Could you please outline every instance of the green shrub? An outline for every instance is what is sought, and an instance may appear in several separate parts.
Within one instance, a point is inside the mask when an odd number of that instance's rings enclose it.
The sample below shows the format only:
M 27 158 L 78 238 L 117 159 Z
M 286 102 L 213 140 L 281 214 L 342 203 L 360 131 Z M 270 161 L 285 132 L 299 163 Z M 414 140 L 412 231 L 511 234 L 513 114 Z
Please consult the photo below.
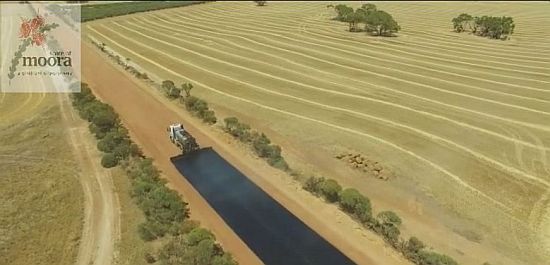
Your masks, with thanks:
M 377 217 L 382 224 L 391 224 L 397 226 L 401 225 L 402 221 L 400 217 L 395 213 L 392 211 L 383 211 L 378 214 Z
M 455 260 L 450 257 L 449 256 L 436 253 L 435 252 L 425 251 L 423 251 L 423 250 L 419 252 L 419 258 L 420 260 L 418 264 L 421 265 L 458 265 L 458 264 Z
M 214 111 L 210 110 L 203 111 L 200 117 L 203 121 L 204 122 L 208 124 L 212 124 L 216 123 L 217 119 L 215 115 Z
M 211 240 L 215 239 L 214 235 L 209 231 L 203 228 L 198 227 L 194 229 L 186 235 L 186 237 L 188 244 L 192 246 L 196 245 L 200 242 L 207 239 Z
M 370 200 L 361 194 L 355 189 L 351 188 L 346 188 L 348 189 L 343 190 L 340 195 L 340 199 L 339 203 L 343 210 L 356 216 L 362 223 L 367 222 L 372 218 L 372 212 Z
M 341 192 L 342 188 L 335 180 L 331 179 L 327 179 L 320 185 L 320 189 L 321 193 L 327 201 L 332 202 L 337 202 L 339 199 L 339 193 Z
M 287 171 L 289 170 L 289 166 L 288 165 L 282 156 L 278 156 L 276 157 L 271 157 L 267 159 L 268 164 L 275 168 L 285 171 Z
M 324 182 L 326 180 L 322 177 L 319 178 L 312 176 L 308 178 L 304 184 L 303 188 L 307 191 L 308 191 L 316 195 L 321 195 L 321 186 Z
M 101 163 L 103 167 L 107 168 L 111 168 L 117 165 L 119 161 L 117 157 L 112 153 L 105 153 L 102 158 Z

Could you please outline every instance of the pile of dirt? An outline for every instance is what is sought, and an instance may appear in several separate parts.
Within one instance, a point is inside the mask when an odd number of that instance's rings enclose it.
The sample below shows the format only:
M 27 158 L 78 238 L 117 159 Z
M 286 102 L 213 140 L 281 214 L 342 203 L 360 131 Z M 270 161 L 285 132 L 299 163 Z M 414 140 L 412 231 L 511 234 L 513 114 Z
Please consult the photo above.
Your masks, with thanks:
M 394 177 L 394 174 L 387 168 L 377 161 L 371 159 L 364 155 L 357 153 L 343 153 L 336 156 L 337 159 L 347 162 L 350 167 L 360 170 L 379 179 L 384 180 L 388 180 Z

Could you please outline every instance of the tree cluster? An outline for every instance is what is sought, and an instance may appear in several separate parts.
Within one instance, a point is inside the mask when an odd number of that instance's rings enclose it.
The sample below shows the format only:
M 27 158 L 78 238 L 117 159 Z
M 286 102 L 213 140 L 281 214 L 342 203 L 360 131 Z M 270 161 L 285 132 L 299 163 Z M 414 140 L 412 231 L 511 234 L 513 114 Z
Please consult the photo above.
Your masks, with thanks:
M 119 161 L 127 159 L 130 157 L 138 157 L 142 156 L 141 150 L 131 141 L 127 131 L 122 125 L 117 114 L 110 105 L 103 103 L 96 99 L 87 84 L 82 83 L 81 88 L 81 92 L 72 94 L 72 101 L 73 105 L 78 111 L 80 116 L 90 122 L 89 128 L 98 140 L 97 148 L 104 153 L 101 162 L 104 167 L 109 168 L 118 165 Z
M 401 29 L 397 22 L 393 18 L 390 14 L 382 10 L 378 10 L 374 4 L 365 4 L 354 10 L 354 8 L 341 4 L 339 4 L 333 7 L 337 13 L 335 20 L 349 23 L 349 31 L 354 32 L 365 31 L 374 35 L 383 36 L 390 36 L 397 32 Z M 360 24 L 364 24 L 364 29 L 359 28 Z
M 183 264 L 206 265 L 236 265 L 237 263 L 233 259 L 230 254 L 224 252 L 220 245 L 216 243 L 214 235 L 209 231 L 203 228 L 195 227 L 186 234 L 172 238 L 161 250 L 159 256 L 160 263 L 164 265 L 179 265 Z
M 189 211 L 186 204 L 174 190 L 172 190 L 165 186 L 165 181 L 160 178 L 160 173 L 153 165 L 151 159 L 141 159 L 139 160 L 131 160 L 126 167 L 126 172 L 131 179 L 132 187 L 132 191 L 131 195 L 135 199 L 136 203 L 143 212 L 146 218 L 146 222 L 139 225 L 138 232 L 141 238 L 146 241 L 150 241 L 163 237 L 168 233 L 173 236 L 181 235 L 183 222 L 189 217 Z
M 197 117 L 198 117 L 208 124 L 212 124 L 216 123 L 217 119 L 213 110 L 209 109 L 208 103 L 201 99 L 191 95 L 191 91 L 194 86 L 190 83 L 186 83 L 182 84 L 178 89 L 172 80 L 164 80 L 161 85 L 161 87 L 167 97 L 174 99 L 180 99 L 180 102 L 183 102 L 186 109 L 192 114 Z
M 132 142 L 125 127 L 121 124 L 118 116 L 111 106 L 97 100 L 86 83 L 80 83 L 81 92 L 72 94 L 71 97 L 73 106 L 78 110 L 80 116 L 90 122 L 89 128 L 99 141 L 97 146 L 99 150 L 105 152 L 101 163 L 106 167 L 115 167 L 118 163 L 122 165 L 131 181 L 132 189 L 130 194 L 144 214 L 146 221 L 138 226 L 138 232 L 143 241 L 150 241 L 170 235 L 170 240 L 162 249 L 158 256 L 162 264 L 192 264 L 233 265 L 237 264 L 229 254 L 224 252 L 222 248 L 216 243 L 213 235 L 207 230 L 201 228 L 194 222 L 188 219 L 189 215 L 189 209 L 178 193 L 164 185 L 167 183 L 160 176 L 160 171 L 153 165 L 153 161 L 144 157 L 136 144 Z M 149 253 L 145 253 L 144 258 L 149 263 L 157 262 L 157 257 Z M 80 85 L 76 82 L 73 86 Z
M 458 263 L 448 256 L 425 250 L 425 244 L 415 237 L 412 237 L 407 240 L 403 240 L 400 236 L 400 232 L 399 228 L 402 223 L 402 219 L 395 213 L 391 211 L 385 211 L 379 212 L 374 218 L 370 200 L 354 188 L 349 188 L 343 189 L 334 179 L 327 179 L 320 177 L 311 176 L 303 183 L 303 188 L 316 196 L 320 196 L 330 203 L 337 203 L 343 211 L 349 214 L 366 227 L 375 232 L 383 237 L 385 241 L 395 249 L 401 252 L 404 256 L 415 264 L 420 265 L 458 265 Z
M 281 154 L 282 150 L 280 146 L 271 143 L 270 139 L 264 134 L 251 129 L 250 125 L 240 122 L 236 117 L 229 117 L 224 119 L 224 131 L 228 133 L 242 142 L 250 145 L 256 154 L 267 161 L 269 165 L 279 169 L 287 171 L 290 168 Z
M 456 32 L 464 32 L 470 30 L 474 34 L 480 36 L 487 37 L 493 39 L 507 39 L 514 31 L 515 25 L 512 17 L 508 17 L 504 16 L 500 17 L 487 16 L 477 17 L 464 13 L 452 19 L 453 27 Z

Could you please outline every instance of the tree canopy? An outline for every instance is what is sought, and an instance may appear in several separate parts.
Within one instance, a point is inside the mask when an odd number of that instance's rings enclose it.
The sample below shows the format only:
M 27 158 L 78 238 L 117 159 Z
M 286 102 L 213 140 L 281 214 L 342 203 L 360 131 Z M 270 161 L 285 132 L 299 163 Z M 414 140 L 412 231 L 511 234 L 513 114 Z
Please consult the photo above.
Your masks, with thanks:
M 351 7 L 341 4 L 339 4 L 333 7 L 337 13 L 335 20 L 349 23 L 349 32 L 355 32 L 362 31 L 359 27 L 360 22 L 366 25 L 365 26 L 364 31 L 379 36 L 390 36 L 400 30 L 400 26 L 398 24 L 390 14 L 384 11 L 377 9 L 376 5 L 372 4 L 365 4 L 355 10 Z
M 515 25 L 512 17 L 503 16 L 499 17 L 488 16 L 474 17 L 471 15 L 463 13 L 458 16 L 452 19 L 453 27 L 456 32 L 464 32 L 469 29 L 473 34 L 480 36 L 487 37 L 493 39 L 507 39 L 510 35 L 514 33 Z

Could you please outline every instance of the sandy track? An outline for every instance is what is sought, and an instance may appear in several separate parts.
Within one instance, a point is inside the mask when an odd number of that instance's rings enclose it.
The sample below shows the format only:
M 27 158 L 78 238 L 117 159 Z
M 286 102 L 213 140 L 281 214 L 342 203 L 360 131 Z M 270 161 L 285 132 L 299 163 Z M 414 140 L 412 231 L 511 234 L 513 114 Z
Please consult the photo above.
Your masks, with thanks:
M 99 153 L 96 149 L 95 139 L 89 134 L 87 124 L 78 117 L 70 105 L 67 94 L 58 94 L 58 101 L 62 114 L 64 123 L 66 124 L 72 150 L 79 165 L 81 170 L 79 175 L 84 194 L 85 202 L 85 207 L 84 224 L 77 258 L 74 265 L 110 265 L 114 263 L 116 257 L 115 252 L 115 244 L 120 238 L 120 207 L 117 195 L 112 180 L 112 176 L 109 170 L 102 167 L 99 162 L 100 158 Z

